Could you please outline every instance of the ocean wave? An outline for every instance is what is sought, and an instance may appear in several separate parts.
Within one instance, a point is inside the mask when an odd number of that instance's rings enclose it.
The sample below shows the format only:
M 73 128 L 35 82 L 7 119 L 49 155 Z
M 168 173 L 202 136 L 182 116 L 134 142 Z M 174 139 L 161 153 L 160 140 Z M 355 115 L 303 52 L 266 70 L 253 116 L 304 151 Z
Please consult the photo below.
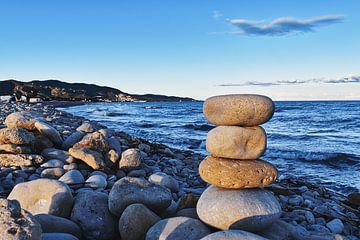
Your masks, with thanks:
M 293 150 L 282 150 L 268 149 L 265 155 L 265 158 L 269 158 L 276 159 L 280 158 L 286 160 L 294 160 L 303 162 L 323 164 L 332 167 L 340 167 L 351 166 L 356 168 L 360 168 L 360 156 L 352 154 L 346 153 L 335 153 L 313 152 L 304 152 Z

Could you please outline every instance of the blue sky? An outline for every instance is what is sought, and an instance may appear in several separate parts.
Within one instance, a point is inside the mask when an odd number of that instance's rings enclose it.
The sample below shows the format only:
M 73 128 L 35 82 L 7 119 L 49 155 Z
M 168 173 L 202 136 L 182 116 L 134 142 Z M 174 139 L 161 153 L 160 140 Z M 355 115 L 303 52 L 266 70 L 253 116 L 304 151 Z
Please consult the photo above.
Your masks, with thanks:
M 249 1 L 230 0 L 222 1 L 187 1 L 149 1 L 39 0 L 26 1 L 8 0 L 0 0 L 0 79 L 16 79 L 26 81 L 34 79 L 57 79 L 69 82 L 85 82 L 116 87 L 123 91 L 133 93 L 154 93 L 195 97 L 201 99 L 217 94 L 236 93 L 252 93 L 265 94 L 275 99 L 360 99 L 360 16 L 357 12 L 360 8 L 360 0 L 280 1 L 259 0 Z

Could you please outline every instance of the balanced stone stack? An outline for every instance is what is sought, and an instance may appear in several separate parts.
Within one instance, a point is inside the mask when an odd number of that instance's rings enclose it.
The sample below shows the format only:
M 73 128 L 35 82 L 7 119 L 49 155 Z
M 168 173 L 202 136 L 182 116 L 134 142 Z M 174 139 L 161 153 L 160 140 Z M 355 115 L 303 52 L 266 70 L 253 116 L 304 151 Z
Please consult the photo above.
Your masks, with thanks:
M 281 216 L 281 206 L 272 193 L 262 188 L 277 180 L 277 169 L 269 163 L 259 159 L 266 149 L 267 139 L 265 131 L 260 125 L 266 122 L 274 115 L 274 104 L 270 98 L 258 95 L 245 95 L 237 94 L 211 97 L 205 101 L 203 109 L 205 117 L 212 123 L 218 126 L 208 133 L 206 141 L 206 150 L 212 154 L 200 162 L 199 172 L 202 179 L 211 185 L 201 196 L 197 205 L 197 212 L 201 220 L 214 227 L 223 230 L 236 229 L 257 232 L 268 227 Z

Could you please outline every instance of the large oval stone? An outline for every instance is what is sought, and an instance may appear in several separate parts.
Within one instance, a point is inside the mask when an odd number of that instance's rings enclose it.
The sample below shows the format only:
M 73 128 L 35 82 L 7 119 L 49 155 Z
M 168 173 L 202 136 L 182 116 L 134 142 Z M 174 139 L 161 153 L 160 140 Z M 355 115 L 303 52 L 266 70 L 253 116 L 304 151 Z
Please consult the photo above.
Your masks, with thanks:
M 271 192 L 261 189 L 250 189 L 232 190 L 211 186 L 204 191 L 197 204 L 197 212 L 200 219 L 209 225 L 222 230 L 237 229 L 248 231 L 259 231 L 269 226 L 279 218 L 281 214 L 281 207 L 277 200 Z
M 232 95 L 228 95 L 216 96 L 209 98 L 204 102 L 203 109 L 204 114 L 207 119 L 212 123 L 216 125 L 226 125 L 249 126 L 256 126 L 264 123 L 268 121 L 273 115 L 275 108 L 273 103 L 271 99 L 265 96 L 258 95 L 242 94 L 236 94 Z
M 222 231 L 216 232 L 205 237 L 200 240 L 267 240 L 267 239 L 252 233 L 240 230 L 229 230 L 225 231 Z
M 201 177 L 204 181 L 219 187 L 232 189 L 265 187 L 275 181 L 277 177 L 277 171 L 275 167 L 269 163 L 262 160 L 236 160 L 223 158 L 219 158 L 208 156 L 200 163 L 199 168 L 199 172 Z
M 180 239 L 193 240 L 197 240 L 211 233 L 207 226 L 200 221 L 195 219 L 184 217 L 174 217 L 172 218 L 164 219 L 158 222 L 150 228 L 146 235 L 145 240 L 160 240 L 158 239 L 167 240 L 175 240 Z
M 33 214 L 42 214 L 40 213 L 50 214 L 62 217 L 68 217 L 71 211 L 73 203 L 73 197 L 70 188 L 64 183 L 57 180 L 43 179 L 40 179 L 31 181 L 17 184 L 13 189 L 7 198 L 13 200 L 18 200 L 22 208 L 28 211 Z
M 135 203 L 139 203 L 143 204 L 153 211 L 160 211 L 165 209 L 171 204 L 172 198 L 171 192 L 166 188 L 162 186 L 155 184 L 149 182 L 143 179 L 130 177 L 124 177 L 116 182 L 110 192 L 109 197 L 109 208 L 112 213 L 118 216 L 122 214 L 126 207 L 130 205 Z
M 261 127 L 249 127 L 227 126 L 218 126 L 210 131 L 207 135 L 206 142 L 206 148 L 213 156 L 226 158 L 241 159 L 257 159 L 265 152 L 267 140 L 265 130 Z

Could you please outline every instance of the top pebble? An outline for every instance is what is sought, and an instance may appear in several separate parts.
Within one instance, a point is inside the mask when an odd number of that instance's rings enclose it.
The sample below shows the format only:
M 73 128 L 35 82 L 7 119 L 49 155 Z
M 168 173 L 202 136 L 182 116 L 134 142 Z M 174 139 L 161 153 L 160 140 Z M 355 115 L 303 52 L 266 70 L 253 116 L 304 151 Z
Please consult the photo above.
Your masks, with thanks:
M 215 96 L 207 99 L 203 106 L 203 110 L 204 114 L 208 121 L 216 125 L 227 125 L 248 127 L 260 125 L 270 120 L 274 113 L 275 107 L 273 101 L 269 98 L 265 96 L 258 95 L 242 94 L 236 94 L 230 95 Z

